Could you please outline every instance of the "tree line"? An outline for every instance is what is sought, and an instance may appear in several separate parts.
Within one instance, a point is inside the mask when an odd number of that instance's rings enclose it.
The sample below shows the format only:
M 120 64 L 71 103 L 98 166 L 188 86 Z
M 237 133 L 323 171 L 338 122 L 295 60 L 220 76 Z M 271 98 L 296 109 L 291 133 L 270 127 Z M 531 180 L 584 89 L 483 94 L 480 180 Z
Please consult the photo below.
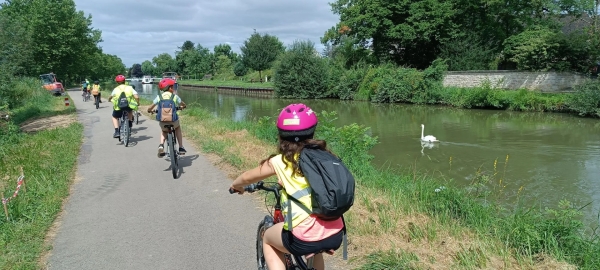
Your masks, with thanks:
M 563 71 L 588 72 L 600 61 L 600 22 L 598 12 L 600 0 L 519 0 L 515 1 L 479 0 L 424 0 L 402 1 L 337 0 L 330 3 L 333 13 L 339 15 L 339 22 L 325 32 L 321 41 L 327 48 L 321 53 L 323 57 L 342 62 L 347 69 L 360 65 L 379 65 L 392 64 L 403 67 L 426 69 L 437 59 L 445 60 L 448 70 L 494 70 L 503 69 L 537 71 Z M 147 74 L 159 75 L 166 71 L 174 71 L 183 74 L 198 74 L 201 78 L 206 74 L 224 74 L 231 78 L 244 75 L 248 70 L 261 71 L 269 70 L 275 62 L 268 53 L 281 55 L 284 50 L 276 36 L 262 35 L 255 33 L 242 45 L 242 55 L 234 54 L 228 44 L 217 45 L 212 52 L 203 46 L 187 41 L 176 51 L 174 59 L 169 53 L 164 53 L 135 66 L 136 75 Z
M 591 66 L 596 65 L 600 54 L 599 15 L 600 0 L 518 0 L 514 1 L 484 0 L 424 0 L 402 1 L 337 0 L 330 4 L 334 13 L 340 16 L 340 21 L 326 32 L 320 41 L 330 46 L 329 55 L 343 54 L 349 67 L 361 61 L 378 64 L 389 63 L 422 69 L 427 68 L 435 59 L 445 59 L 450 70 L 485 70 L 508 69 L 540 71 L 554 70 L 588 72 Z
M 85 78 L 92 79 L 102 79 L 109 78 L 126 71 L 126 67 L 118 56 L 104 53 L 99 45 L 102 40 L 101 31 L 92 27 L 92 16 L 77 10 L 73 0 L 9 0 L 0 4 L 0 77 L 4 78 L 2 82 L 6 82 L 10 76 L 25 77 L 36 77 L 43 74 L 52 72 L 56 74 L 58 79 L 67 85 L 77 83 Z
M 285 51 L 284 45 L 276 36 L 254 32 L 244 43 L 240 48 L 241 54 L 234 52 L 229 44 L 220 44 L 215 46 L 212 51 L 200 44 L 195 44 L 191 41 L 187 40 L 178 49 L 175 53 L 175 58 L 168 53 L 162 53 L 152 58 L 152 60 L 146 60 L 140 64 L 136 63 L 129 68 L 129 75 L 135 77 L 140 77 L 144 75 L 150 75 L 159 76 L 164 72 L 175 72 L 182 74 L 194 76 L 198 79 L 202 79 L 205 75 L 210 74 L 211 76 L 229 79 L 246 75 L 250 71 L 254 71 L 258 72 L 258 78 L 262 78 L 262 72 L 271 68 L 278 56 Z

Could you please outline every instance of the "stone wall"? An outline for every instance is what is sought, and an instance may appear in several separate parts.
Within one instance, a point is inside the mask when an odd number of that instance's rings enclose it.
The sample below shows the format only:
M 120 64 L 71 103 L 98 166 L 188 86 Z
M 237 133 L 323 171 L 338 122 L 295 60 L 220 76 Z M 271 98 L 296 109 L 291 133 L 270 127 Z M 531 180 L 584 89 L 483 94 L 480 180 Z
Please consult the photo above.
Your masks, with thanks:
M 569 92 L 573 91 L 573 86 L 581 83 L 587 78 L 576 73 L 564 72 L 531 72 L 509 71 L 451 71 L 446 73 L 445 77 L 443 82 L 444 86 L 467 87 L 476 87 L 481 85 L 488 80 L 492 87 L 507 89 L 526 89 L 544 92 Z

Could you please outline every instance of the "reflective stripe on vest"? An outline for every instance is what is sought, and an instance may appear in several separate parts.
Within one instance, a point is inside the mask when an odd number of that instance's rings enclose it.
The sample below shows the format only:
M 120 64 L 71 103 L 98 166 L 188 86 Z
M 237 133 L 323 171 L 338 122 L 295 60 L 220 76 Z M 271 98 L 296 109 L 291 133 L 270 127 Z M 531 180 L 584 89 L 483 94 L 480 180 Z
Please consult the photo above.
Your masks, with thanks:
M 309 217 L 312 210 L 311 189 L 306 179 L 301 176 L 292 176 L 292 164 L 283 161 L 283 157 L 281 154 L 271 158 L 270 161 L 279 179 L 285 188 L 281 193 L 281 198 L 282 210 L 285 221 L 283 228 L 290 231 L 296 226 Z M 286 169 L 286 164 L 288 165 Z

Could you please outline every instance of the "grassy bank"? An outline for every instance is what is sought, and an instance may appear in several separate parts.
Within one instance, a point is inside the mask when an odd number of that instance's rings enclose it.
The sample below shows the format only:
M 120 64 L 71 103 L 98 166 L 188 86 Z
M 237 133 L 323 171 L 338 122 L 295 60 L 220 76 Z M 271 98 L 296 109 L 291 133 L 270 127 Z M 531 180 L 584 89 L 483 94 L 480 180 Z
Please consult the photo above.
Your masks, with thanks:
M 580 215 L 575 206 L 565 200 L 560 206 L 548 206 L 549 211 L 542 211 L 546 206 L 521 206 L 509 211 L 494 204 L 494 196 L 501 196 L 504 191 L 498 188 L 501 179 L 491 177 L 473 182 L 475 186 L 488 185 L 494 192 L 482 193 L 476 188 L 467 191 L 453 188 L 451 182 L 444 182 L 414 171 L 394 171 L 383 168 L 374 168 L 369 161 L 373 158 L 366 153 L 377 142 L 374 138 L 364 135 L 367 129 L 357 125 L 334 127 L 335 114 L 321 112 L 321 123 L 318 130 L 318 137 L 327 139 L 329 146 L 340 155 L 355 175 L 358 184 L 355 205 L 347 215 L 350 242 L 349 251 L 351 262 L 342 268 L 377 269 L 447 269 L 451 268 L 468 269 L 478 268 L 499 269 L 533 269 L 545 267 L 549 269 L 563 268 L 600 269 L 600 245 L 598 236 L 588 236 L 581 234 L 584 225 L 579 221 Z M 253 121 L 241 122 L 217 118 L 205 110 L 192 107 L 182 112 L 181 120 L 185 136 L 205 152 L 213 155 L 215 162 L 233 178 L 244 170 L 255 166 L 262 159 L 275 151 L 274 139 L 276 131 L 273 118 L 265 117 Z
M 70 185 L 74 177 L 73 173 L 82 140 L 83 125 L 76 123 L 74 106 L 65 107 L 63 97 L 53 97 L 40 88 L 36 79 L 29 82 L 23 81 L 22 87 L 31 91 L 25 102 L 11 110 L 12 121 L 0 123 L 0 191 L 5 198 L 11 196 L 17 186 L 15 181 L 20 174 L 18 168 L 23 167 L 26 191 L 22 188 L 18 196 L 8 203 L 9 221 L 3 215 L 0 219 L 0 246 L 2 250 L 0 258 L 0 269 L 40 269 L 38 262 L 40 255 L 48 248 L 45 243 L 46 234 L 61 209 L 63 201 L 68 195 Z M 46 130 L 48 126 L 61 127 Z
M 211 86 L 232 87 L 255 88 L 260 88 L 273 89 L 273 82 L 263 82 L 265 83 L 256 82 L 252 83 L 247 81 L 231 80 L 179 80 L 178 82 L 181 86 L 186 84 L 190 85 Z

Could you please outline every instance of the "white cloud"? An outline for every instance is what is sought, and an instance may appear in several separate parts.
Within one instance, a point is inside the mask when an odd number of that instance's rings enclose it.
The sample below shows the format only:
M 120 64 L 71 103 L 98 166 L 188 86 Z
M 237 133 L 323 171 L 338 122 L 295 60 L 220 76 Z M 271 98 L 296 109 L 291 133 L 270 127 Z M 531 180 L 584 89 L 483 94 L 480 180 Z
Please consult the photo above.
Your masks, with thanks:
M 172 54 L 187 40 L 211 49 L 216 45 L 226 43 L 230 45 L 234 51 L 239 52 L 239 46 L 255 31 L 275 35 L 287 46 L 297 39 L 313 41 L 318 48 L 322 48 L 320 40 L 326 30 L 338 23 L 338 17 L 331 12 L 329 4 L 324 0 L 279 1 L 255 0 L 176 0 L 164 1 L 152 0 L 146 1 L 124 0 L 76 0 L 77 9 L 92 15 L 92 27 L 102 31 L 103 42 L 99 44 L 106 53 L 118 55 L 127 66 L 149 60 L 161 53 L 168 53 Z

